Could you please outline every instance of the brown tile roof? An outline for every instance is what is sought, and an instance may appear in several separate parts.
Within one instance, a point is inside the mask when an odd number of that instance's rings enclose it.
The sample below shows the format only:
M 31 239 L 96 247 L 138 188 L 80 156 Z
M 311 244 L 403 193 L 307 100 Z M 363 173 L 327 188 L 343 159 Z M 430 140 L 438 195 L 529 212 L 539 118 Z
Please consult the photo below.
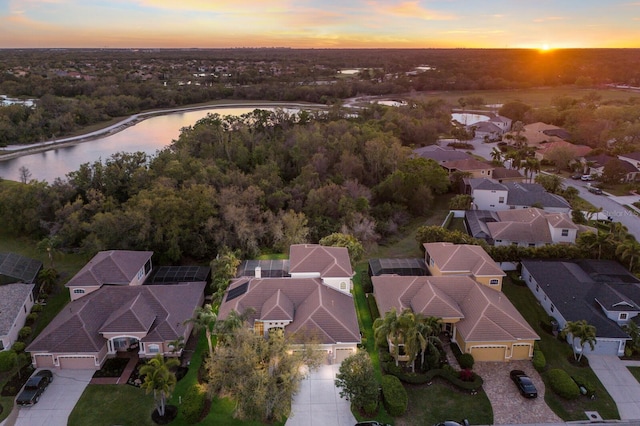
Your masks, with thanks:
M 136 276 L 138 272 L 152 256 L 154 252 L 148 251 L 139 251 L 112 250 L 98 252 L 66 285 L 66 287 L 83 286 L 101 286 L 105 284 L 120 285 L 128 285 Z
M 298 244 L 290 246 L 290 273 L 320 273 L 320 277 L 352 277 L 354 274 L 351 264 L 347 248 L 341 247 L 333 247 L 310 244 Z
M 105 286 L 69 303 L 34 340 L 28 347 L 28 351 L 77 353 L 98 352 L 105 346 L 106 340 L 100 333 L 103 329 L 114 332 L 137 331 L 141 328 L 150 327 L 149 332 L 142 342 L 173 341 L 185 333 L 184 321 L 192 317 L 194 309 L 201 303 L 206 282 L 196 282 L 170 285 L 136 286 Z M 128 320 L 131 320 L 130 331 L 126 329 Z M 149 321 L 153 315 L 154 319 L 149 326 Z
M 550 152 L 556 149 L 561 148 L 567 148 L 573 152 L 576 157 L 583 157 L 592 151 L 591 147 L 584 145 L 578 145 L 567 142 L 563 140 L 556 141 L 542 144 L 538 147 L 538 151 L 543 157 Z
M 265 278 L 261 279 L 251 278 L 243 278 L 235 281 L 229 286 L 219 310 L 218 318 L 222 320 L 233 310 L 242 313 L 250 307 L 254 311 L 247 320 L 251 325 L 257 319 L 286 319 L 281 317 L 270 318 L 271 314 L 276 312 L 275 306 L 280 306 L 282 312 L 293 313 L 293 320 L 285 329 L 285 333 L 294 333 L 298 331 L 303 331 L 307 334 L 311 333 L 319 335 L 322 343 L 335 343 L 340 342 L 347 343 L 360 342 L 359 327 L 352 296 L 323 284 L 320 278 Z M 246 290 L 235 293 L 236 289 L 241 289 L 247 284 Z M 289 302 L 293 305 L 293 310 L 286 308 Z M 264 313 L 264 309 L 268 309 L 268 313 Z M 231 294 L 231 300 L 227 300 Z
M 444 242 L 424 243 L 423 245 L 428 253 L 443 273 L 472 274 L 475 276 L 504 276 L 506 275 L 487 253 L 483 248 L 477 245 L 455 244 Z
M 518 178 L 525 178 L 518 170 L 514 169 L 510 169 L 503 167 L 496 167 L 493 172 L 492 177 L 497 180 L 501 179 Z
M 443 318 L 461 318 L 456 326 L 465 342 L 511 341 L 519 339 L 536 339 L 540 338 L 505 296 L 501 293 L 480 284 L 465 276 L 451 276 L 405 277 L 384 275 L 372 278 L 374 293 L 379 310 L 382 315 L 395 307 L 397 311 L 407 308 L 425 315 Z
M 490 170 L 496 167 L 484 162 L 480 161 L 474 158 L 470 159 L 453 161 L 446 161 L 440 164 L 444 167 L 450 170 L 454 169 L 462 171 L 483 170 Z

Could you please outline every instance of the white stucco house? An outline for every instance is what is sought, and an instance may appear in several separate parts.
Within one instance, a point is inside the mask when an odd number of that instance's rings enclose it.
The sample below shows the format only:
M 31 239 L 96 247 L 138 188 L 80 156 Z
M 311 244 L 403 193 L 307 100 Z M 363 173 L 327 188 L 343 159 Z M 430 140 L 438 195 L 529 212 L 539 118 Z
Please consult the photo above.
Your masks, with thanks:
M 26 318 L 34 304 L 34 299 L 33 292 L 35 285 L 33 284 L 14 283 L 12 284 L 0 285 L 0 351 L 10 349 L 18 339 L 19 330 L 25 325 Z
M 521 209 L 533 207 L 538 207 L 543 209 L 548 212 L 568 213 L 572 210 L 570 204 L 561 196 L 547 192 L 541 185 L 535 183 L 507 182 L 500 183 L 495 180 L 486 178 L 468 178 L 464 180 L 464 192 L 473 198 L 473 209 L 496 211 L 514 209 Z

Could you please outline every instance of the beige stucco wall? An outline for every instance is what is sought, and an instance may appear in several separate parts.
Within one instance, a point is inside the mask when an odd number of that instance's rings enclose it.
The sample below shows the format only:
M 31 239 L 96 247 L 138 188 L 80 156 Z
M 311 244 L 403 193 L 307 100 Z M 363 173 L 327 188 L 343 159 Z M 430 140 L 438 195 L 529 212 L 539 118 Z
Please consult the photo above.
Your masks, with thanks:
M 97 286 L 85 286 L 81 287 L 77 286 L 72 286 L 74 287 L 69 287 L 70 297 L 71 301 L 76 300 L 90 293 L 99 289 L 101 287 Z M 84 290 L 84 293 L 78 294 L 73 291 L 77 289 L 80 289 Z

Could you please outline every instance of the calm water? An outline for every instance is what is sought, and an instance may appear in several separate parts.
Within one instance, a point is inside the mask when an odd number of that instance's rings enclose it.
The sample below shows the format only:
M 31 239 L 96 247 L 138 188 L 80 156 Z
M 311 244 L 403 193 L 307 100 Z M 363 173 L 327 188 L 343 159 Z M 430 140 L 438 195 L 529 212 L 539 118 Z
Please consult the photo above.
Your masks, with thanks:
M 455 120 L 464 125 L 470 125 L 479 122 L 483 121 L 487 121 L 491 118 L 486 115 L 475 114 L 469 113 L 452 113 L 452 119 Z
M 119 152 L 134 152 L 141 151 L 151 155 L 166 147 L 174 140 L 178 138 L 181 128 L 192 125 L 209 113 L 217 113 L 221 115 L 240 115 L 253 111 L 256 107 L 243 107 L 237 108 L 224 107 L 203 110 L 175 113 L 149 118 L 120 132 L 91 141 L 75 144 L 0 162 L 0 177 L 5 179 L 18 181 L 20 177 L 20 167 L 25 166 L 31 173 L 31 179 L 52 183 L 57 178 L 65 178 L 67 173 L 77 170 L 81 164 L 107 159 L 113 154 Z

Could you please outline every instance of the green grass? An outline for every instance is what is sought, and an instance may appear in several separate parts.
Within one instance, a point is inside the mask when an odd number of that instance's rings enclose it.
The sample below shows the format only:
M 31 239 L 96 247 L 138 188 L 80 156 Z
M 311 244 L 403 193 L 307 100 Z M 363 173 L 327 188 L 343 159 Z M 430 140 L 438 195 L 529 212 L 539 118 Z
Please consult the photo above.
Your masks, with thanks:
M 636 366 L 628 366 L 627 368 L 636 379 L 639 383 L 640 381 L 640 367 Z
M 562 399 L 552 392 L 545 372 L 541 375 L 548 391 L 545 395 L 545 401 L 554 412 L 565 421 L 585 420 L 585 411 L 597 411 L 604 419 L 620 419 L 616 405 L 593 371 L 588 367 L 579 367 L 569 362 L 569 358 L 573 356 L 570 346 L 565 342 L 548 333 L 541 327 L 541 323 L 549 323 L 549 317 L 539 304 L 529 289 L 524 285 L 516 285 L 510 277 L 506 277 L 503 283 L 503 292 L 533 328 L 540 337 L 539 346 L 545 356 L 547 363 L 547 370 L 556 368 L 563 369 L 573 377 L 593 384 L 595 388 L 596 399 L 592 400 L 583 396 L 576 400 L 570 401 Z
M 431 386 L 423 385 L 405 385 L 409 398 L 409 407 L 402 419 L 402 423 L 409 426 L 428 425 L 435 424 L 444 420 L 457 420 L 468 419 L 471 424 L 493 424 L 493 413 L 490 401 L 484 392 L 480 392 L 476 395 L 472 395 L 458 391 L 436 380 Z
M 465 233 L 467 233 L 464 223 L 464 219 L 462 218 L 453 218 L 448 228 L 449 230 L 454 231 L 459 231 Z
M 128 385 L 93 385 L 89 384 L 85 390 L 70 416 L 68 426 L 82 426 L 86 425 L 99 426 L 125 425 L 150 426 L 155 425 L 150 416 L 155 408 L 152 394 L 146 395 L 144 390 Z

